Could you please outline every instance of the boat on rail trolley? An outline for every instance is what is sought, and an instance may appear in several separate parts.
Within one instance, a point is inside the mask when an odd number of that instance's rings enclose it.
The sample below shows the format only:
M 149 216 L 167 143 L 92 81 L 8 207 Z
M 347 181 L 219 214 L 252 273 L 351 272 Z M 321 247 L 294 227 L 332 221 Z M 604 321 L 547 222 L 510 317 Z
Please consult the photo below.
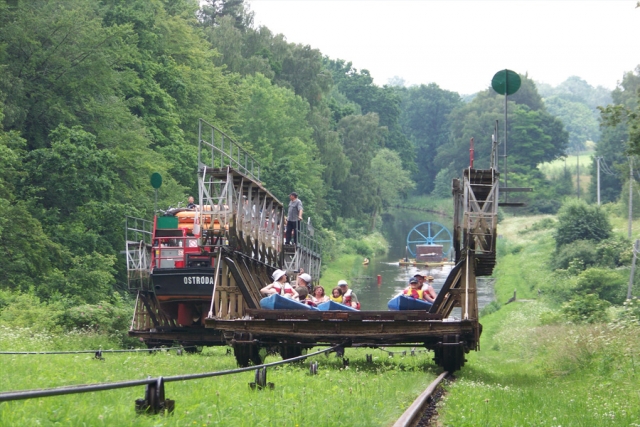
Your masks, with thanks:
M 301 269 L 311 275 L 314 284 L 319 283 L 321 255 L 311 222 L 301 224 L 297 245 L 283 245 L 284 207 L 261 183 L 259 164 L 237 144 L 217 128 L 200 119 L 198 161 L 199 203 L 193 210 L 175 209 L 150 221 L 127 217 L 127 263 L 130 289 L 137 294 L 136 308 L 129 334 L 143 340 L 150 346 L 179 342 L 185 345 L 232 345 L 238 365 L 261 364 L 267 350 L 276 350 L 285 358 L 295 357 L 311 347 L 333 344 L 376 347 L 395 345 L 421 346 L 434 352 L 435 363 L 452 372 L 464 366 L 466 353 L 478 349 L 482 327 L 478 320 L 476 277 L 490 275 L 495 264 L 498 197 L 498 173 L 494 164 L 488 169 L 465 168 L 462 178 L 453 180 L 454 223 L 453 240 L 455 263 L 434 303 L 428 309 L 384 311 L 351 310 L 334 306 L 319 310 L 262 308 L 260 289 L 270 281 L 271 274 L 278 268 L 292 273 Z

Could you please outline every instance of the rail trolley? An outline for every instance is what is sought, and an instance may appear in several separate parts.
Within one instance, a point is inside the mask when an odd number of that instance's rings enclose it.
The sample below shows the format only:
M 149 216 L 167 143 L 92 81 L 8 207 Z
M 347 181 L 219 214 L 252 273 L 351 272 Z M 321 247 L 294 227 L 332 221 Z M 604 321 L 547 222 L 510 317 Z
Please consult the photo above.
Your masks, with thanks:
M 247 309 L 245 318 L 232 319 L 215 316 L 205 319 L 206 327 L 221 331 L 226 341 L 233 346 L 238 363 L 245 367 L 249 362 L 260 363 L 262 348 L 277 348 L 283 357 L 299 356 L 303 350 L 319 345 L 333 345 L 343 343 L 350 346 L 378 347 L 393 345 L 418 345 L 433 351 L 435 362 L 449 372 L 459 370 L 465 363 L 465 354 L 472 350 L 478 350 L 482 327 L 478 320 L 476 277 L 490 275 L 495 265 L 496 247 L 497 204 L 499 187 L 498 174 L 494 168 L 486 169 L 466 168 L 462 179 L 453 179 L 454 216 L 454 241 L 455 263 L 430 311 L 311 311 Z
M 283 245 L 284 206 L 260 183 L 259 165 L 233 141 L 216 128 L 200 120 L 198 175 L 200 204 L 194 211 L 174 210 L 149 222 L 129 218 L 127 230 L 127 256 L 130 288 L 138 294 L 130 335 L 142 338 L 149 346 L 176 342 L 198 345 L 231 345 L 239 366 L 262 363 L 266 350 L 277 349 L 284 359 L 297 356 L 307 349 L 320 345 L 368 346 L 373 347 L 403 345 L 420 346 L 433 351 L 435 363 L 452 372 L 461 368 L 469 351 L 478 349 L 482 327 L 478 320 L 476 277 L 490 275 L 495 265 L 499 176 L 493 160 L 489 169 L 465 168 L 462 178 L 453 180 L 454 223 L 453 240 L 455 263 L 430 311 L 354 311 L 266 310 L 260 308 L 260 290 L 277 267 L 291 272 L 303 268 L 316 282 L 319 277 L 321 258 L 311 224 L 303 224 L 295 246 Z

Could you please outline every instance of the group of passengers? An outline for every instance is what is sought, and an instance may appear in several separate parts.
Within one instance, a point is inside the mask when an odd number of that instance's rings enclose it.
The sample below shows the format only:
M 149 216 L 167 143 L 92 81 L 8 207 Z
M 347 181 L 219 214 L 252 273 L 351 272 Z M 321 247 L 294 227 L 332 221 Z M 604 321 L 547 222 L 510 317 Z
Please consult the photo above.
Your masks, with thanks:
M 326 295 L 324 287 L 320 285 L 313 287 L 311 276 L 303 271 L 298 274 L 294 286 L 287 281 L 287 275 L 285 271 L 281 270 L 276 270 L 272 275 L 274 281 L 260 290 L 264 296 L 269 296 L 275 294 L 279 294 L 284 297 L 292 299 L 311 306 L 316 306 L 322 303 L 331 301 L 349 306 L 360 310 L 360 304 L 357 297 L 354 292 L 350 289 L 346 280 L 340 280 L 335 288 L 331 291 L 331 295 Z
M 412 277 L 409 281 L 409 285 L 403 292 L 404 295 L 411 298 L 420 299 L 429 302 L 433 304 L 437 296 L 437 295 L 433 286 L 434 277 L 423 272 L 419 272 Z

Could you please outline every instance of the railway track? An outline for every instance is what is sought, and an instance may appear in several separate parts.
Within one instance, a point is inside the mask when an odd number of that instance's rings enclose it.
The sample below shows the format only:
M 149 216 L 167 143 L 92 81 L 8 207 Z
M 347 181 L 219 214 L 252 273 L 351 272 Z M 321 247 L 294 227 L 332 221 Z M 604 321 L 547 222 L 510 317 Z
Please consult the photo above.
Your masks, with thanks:
M 433 416 L 438 414 L 435 410 L 435 405 L 441 393 L 440 384 L 445 378 L 449 376 L 449 372 L 445 371 L 437 377 L 413 403 L 409 407 L 394 424 L 393 427 L 424 427 L 434 425 L 432 422 Z

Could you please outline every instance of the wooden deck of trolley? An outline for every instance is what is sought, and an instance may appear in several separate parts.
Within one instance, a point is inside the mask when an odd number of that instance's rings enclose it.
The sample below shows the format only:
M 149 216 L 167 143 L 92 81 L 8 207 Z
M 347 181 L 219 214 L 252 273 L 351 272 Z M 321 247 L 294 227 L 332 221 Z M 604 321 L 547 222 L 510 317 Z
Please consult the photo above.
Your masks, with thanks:
M 277 339 L 295 340 L 303 344 L 315 344 L 327 342 L 340 342 L 348 339 L 354 344 L 384 345 L 421 342 L 440 340 L 444 334 L 456 334 L 465 335 L 475 342 L 479 333 L 477 321 L 444 321 L 441 315 L 428 313 L 423 311 L 400 311 L 396 312 L 380 311 L 362 311 L 356 312 L 292 310 L 274 310 L 248 309 L 249 319 L 235 319 L 231 320 L 207 319 L 206 326 L 220 331 L 250 333 L 254 339 L 261 341 L 273 341 Z

